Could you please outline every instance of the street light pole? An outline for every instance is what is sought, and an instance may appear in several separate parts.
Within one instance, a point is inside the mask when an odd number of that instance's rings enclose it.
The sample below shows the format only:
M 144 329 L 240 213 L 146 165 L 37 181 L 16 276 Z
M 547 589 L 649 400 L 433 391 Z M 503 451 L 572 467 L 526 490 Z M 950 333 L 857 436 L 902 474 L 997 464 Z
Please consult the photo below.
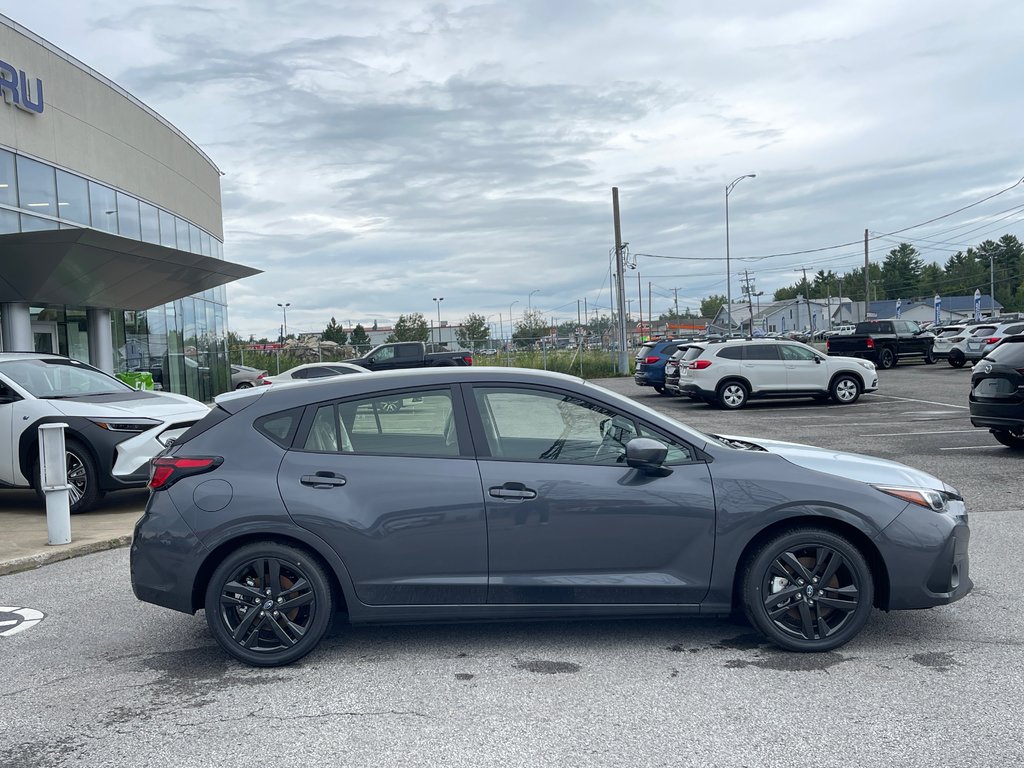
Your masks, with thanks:
M 528 315 L 532 313 L 532 297 L 535 293 L 540 292 L 540 289 L 535 289 L 529 293 L 528 298 Z
M 290 305 L 290 303 L 277 303 L 277 307 L 278 306 L 282 308 L 283 317 L 282 334 L 281 343 L 283 344 L 285 339 L 287 336 L 287 309 Z
M 734 187 L 741 181 L 746 178 L 756 178 L 756 174 L 746 174 L 733 180 L 725 189 L 725 212 L 726 234 L 726 267 L 727 279 L 726 283 L 727 293 L 727 307 L 726 311 L 727 323 L 727 335 L 732 333 L 731 308 L 731 278 L 730 255 L 729 216 L 729 195 Z
M 437 345 L 440 346 L 441 326 L 440 304 L 444 299 L 444 297 L 436 297 L 432 299 L 435 303 L 437 310 Z

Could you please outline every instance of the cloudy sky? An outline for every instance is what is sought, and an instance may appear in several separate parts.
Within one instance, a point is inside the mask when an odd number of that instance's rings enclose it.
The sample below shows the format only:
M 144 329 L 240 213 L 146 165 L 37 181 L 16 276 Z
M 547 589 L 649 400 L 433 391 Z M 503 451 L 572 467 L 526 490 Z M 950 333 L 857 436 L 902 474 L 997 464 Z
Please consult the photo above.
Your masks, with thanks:
M 634 314 L 652 283 L 655 315 L 672 305 L 697 307 L 702 296 L 726 293 L 724 189 L 733 178 L 754 172 L 729 195 L 734 298 L 740 295 L 739 271 L 747 269 L 765 295 L 796 280 L 802 267 L 843 271 L 863 262 L 861 245 L 790 257 L 782 254 L 860 240 L 866 228 L 879 235 L 921 223 L 1012 185 L 1024 175 L 1024 100 L 1019 99 L 1024 4 L 1011 0 L 904 2 L 890 0 L 697 3 L 632 0 L 537 0 L 418 2 L 411 0 L 213 0 L 189 5 L 119 0 L 38 0 L 5 7 L 2 12 L 114 80 L 170 120 L 205 150 L 221 168 L 227 258 L 263 269 L 265 274 L 229 286 L 230 325 L 242 335 L 276 336 L 280 302 L 290 302 L 289 329 L 319 331 L 329 321 L 390 324 L 400 313 L 422 312 L 452 322 L 478 311 L 495 323 L 530 307 L 559 319 L 575 318 L 578 299 L 608 310 L 613 185 L 620 189 L 623 238 L 639 256 L 627 284 Z M 1024 237 L 1024 184 L 983 205 L 893 238 L 872 239 L 871 256 L 879 261 L 901 238 L 940 262 L 958 249 L 1010 231 Z

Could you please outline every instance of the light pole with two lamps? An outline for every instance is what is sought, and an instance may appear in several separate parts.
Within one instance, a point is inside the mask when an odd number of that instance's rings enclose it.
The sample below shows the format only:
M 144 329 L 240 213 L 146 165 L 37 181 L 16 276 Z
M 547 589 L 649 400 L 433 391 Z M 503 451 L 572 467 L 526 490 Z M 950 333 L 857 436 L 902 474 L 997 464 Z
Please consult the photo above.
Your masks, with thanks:
M 283 344 L 287 335 L 287 309 L 290 305 L 290 303 L 277 303 L 278 307 L 282 308 L 283 318 L 282 330 L 281 339 L 281 343 Z
M 741 181 L 746 178 L 756 178 L 756 174 L 745 174 L 733 180 L 730 184 L 725 187 L 725 212 L 726 234 L 726 267 L 727 279 L 726 283 L 727 295 L 726 315 L 728 328 L 727 335 L 731 335 L 732 331 L 731 310 L 731 279 L 730 256 L 729 221 L 729 195 L 735 186 Z
M 437 345 L 440 346 L 441 338 L 441 327 L 440 304 L 444 299 L 444 297 L 436 297 L 432 299 L 435 303 L 437 310 Z

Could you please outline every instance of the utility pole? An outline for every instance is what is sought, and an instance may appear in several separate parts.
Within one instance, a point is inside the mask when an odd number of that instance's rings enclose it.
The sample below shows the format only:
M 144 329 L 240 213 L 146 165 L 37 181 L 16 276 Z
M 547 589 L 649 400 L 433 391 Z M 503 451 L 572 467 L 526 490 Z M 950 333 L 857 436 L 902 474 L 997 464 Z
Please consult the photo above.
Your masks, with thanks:
M 618 322 L 618 345 L 619 359 L 618 366 L 619 374 L 623 376 L 628 375 L 629 371 L 628 354 L 626 348 L 626 331 L 624 277 L 622 253 L 622 246 L 618 191 L 618 187 L 613 187 L 612 192 L 615 245 L 617 286 L 616 286 L 619 315 Z
M 753 292 L 748 270 L 744 269 L 743 291 L 746 295 L 748 300 L 748 309 L 749 315 L 748 332 L 751 336 L 753 333 Z
M 652 298 L 652 284 L 649 280 L 648 287 L 648 319 L 649 331 L 653 332 Z
M 995 317 L 994 302 L 994 254 L 991 250 L 989 254 L 990 262 L 990 317 Z
M 678 288 L 673 288 L 674 298 L 674 314 L 678 322 L 679 317 L 678 300 Z
M 812 340 L 813 338 L 813 333 L 814 329 L 811 322 L 811 309 L 809 299 L 809 286 L 806 273 L 806 268 L 803 268 L 803 273 L 805 293 L 805 301 L 808 318 L 808 327 L 812 334 Z
M 868 310 L 870 295 L 869 262 L 868 229 L 865 229 L 864 234 L 864 311 L 864 316 L 860 319 L 867 320 Z

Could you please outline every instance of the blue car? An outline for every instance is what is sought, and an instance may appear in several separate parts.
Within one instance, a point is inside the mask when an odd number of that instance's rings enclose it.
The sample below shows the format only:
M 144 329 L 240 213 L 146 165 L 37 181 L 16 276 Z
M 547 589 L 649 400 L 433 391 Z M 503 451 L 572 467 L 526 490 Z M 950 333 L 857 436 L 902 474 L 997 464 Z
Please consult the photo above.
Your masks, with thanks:
M 636 362 L 634 380 L 638 386 L 652 387 L 660 394 L 672 394 L 665 391 L 665 367 L 667 362 L 677 350 L 679 345 L 688 343 L 690 339 L 674 339 L 647 342 L 638 349 L 635 358 Z

